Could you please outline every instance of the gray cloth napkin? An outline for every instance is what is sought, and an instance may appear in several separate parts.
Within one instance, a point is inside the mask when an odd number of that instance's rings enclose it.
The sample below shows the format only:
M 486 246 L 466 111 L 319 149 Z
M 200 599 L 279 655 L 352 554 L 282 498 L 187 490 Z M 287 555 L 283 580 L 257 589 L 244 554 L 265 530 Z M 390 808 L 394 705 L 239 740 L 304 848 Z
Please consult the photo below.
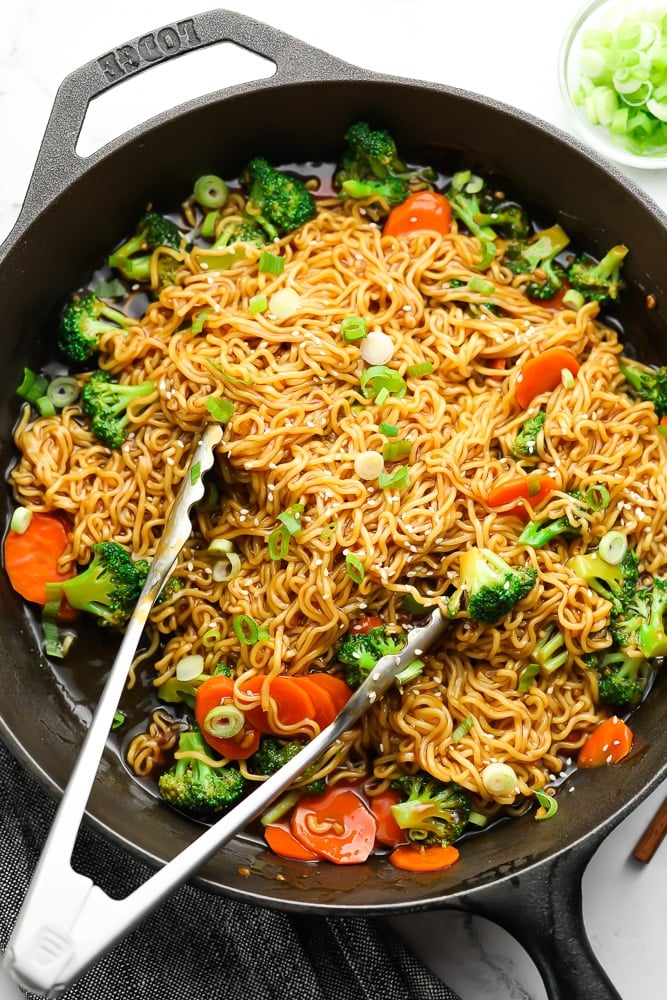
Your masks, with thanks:
M 139 927 L 62 995 L 67 1000 L 166 1000 L 173 997 L 194 1000 L 425 1000 L 456 1000 L 460 999 L 431 972 L 381 918 L 294 915 L 253 906 L 187 885 L 176 892 Z M 55 805 L 31 776 L 27 775 L 6 748 L 0 744 L 0 946 L 4 952 L 53 816 Z M 112 877 L 121 897 L 153 872 L 85 826 L 81 828 L 75 854 L 84 871 L 103 886 Z

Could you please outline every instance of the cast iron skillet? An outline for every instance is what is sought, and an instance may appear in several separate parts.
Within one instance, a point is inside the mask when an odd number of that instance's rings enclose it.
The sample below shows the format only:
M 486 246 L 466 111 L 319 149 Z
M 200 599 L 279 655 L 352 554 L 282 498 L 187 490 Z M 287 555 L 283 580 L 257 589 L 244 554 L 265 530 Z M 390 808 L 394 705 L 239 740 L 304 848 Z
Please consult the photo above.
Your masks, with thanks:
M 575 244 L 600 253 L 619 241 L 632 247 L 625 270 L 630 286 L 621 317 L 627 336 L 644 359 L 656 362 L 664 352 L 667 217 L 622 175 L 565 135 L 530 116 L 477 95 L 442 86 L 371 73 L 312 48 L 272 28 L 228 11 L 216 10 L 158 30 L 74 71 L 59 89 L 21 215 L 0 252 L 0 297 L 4 322 L 0 348 L 2 468 L 12 461 L 11 428 L 17 414 L 14 392 L 25 364 L 37 364 L 53 339 L 54 319 L 66 295 L 83 283 L 111 246 L 129 231 L 149 200 L 161 209 L 178 205 L 196 177 L 206 171 L 233 177 L 250 156 L 261 153 L 276 163 L 335 159 L 347 125 L 362 118 L 390 129 L 407 159 L 448 169 L 459 164 L 482 164 L 511 179 L 525 203 L 540 207 L 548 223 L 560 221 Z M 522 942 L 538 966 L 552 999 L 618 997 L 591 950 L 582 922 L 581 881 L 584 868 L 605 836 L 666 776 L 667 708 L 663 679 L 635 715 L 636 751 L 623 765 L 574 774 L 556 817 L 542 824 L 527 816 L 465 842 L 458 865 L 444 873 L 406 876 L 379 858 L 359 867 L 309 866 L 278 860 L 252 840 L 238 838 L 200 871 L 200 884 L 223 894 L 281 910 L 333 914 L 388 914 L 442 907 L 473 911 L 497 921 Z M 66 666 L 55 673 L 41 653 L 38 630 L 1 573 L 0 586 L 0 736 L 28 769 L 56 796 L 66 782 L 114 646 L 113 638 L 97 630 L 76 646 Z M 90 98 L 155 61 L 227 39 L 274 61 L 278 71 L 271 79 L 225 89 L 164 113 L 82 161 L 74 148 Z M 130 777 L 118 753 L 110 746 L 89 804 L 88 819 L 99 831 L 149 864 L 161 866 L 192 840 L 198 828 L 167 809 Z M 654 294 L 657 308 L 646 309 L 645 297 Z M 5 516 L 11 501 L 4 490 L 1 502 Z

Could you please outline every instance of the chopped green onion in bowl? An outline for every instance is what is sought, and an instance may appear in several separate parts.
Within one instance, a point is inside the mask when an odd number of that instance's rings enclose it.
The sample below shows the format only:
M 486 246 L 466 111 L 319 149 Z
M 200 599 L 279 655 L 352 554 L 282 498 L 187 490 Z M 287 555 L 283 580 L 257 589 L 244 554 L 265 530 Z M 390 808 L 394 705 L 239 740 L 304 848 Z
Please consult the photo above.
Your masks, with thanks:
M 659 169 L 667 165 L 667 0 L 595 0 L 580 11 L 569 28 L 561 48 L 559 73 L 562 96 L 580 136 L 596 151 L 619 163 L 629 166 Z

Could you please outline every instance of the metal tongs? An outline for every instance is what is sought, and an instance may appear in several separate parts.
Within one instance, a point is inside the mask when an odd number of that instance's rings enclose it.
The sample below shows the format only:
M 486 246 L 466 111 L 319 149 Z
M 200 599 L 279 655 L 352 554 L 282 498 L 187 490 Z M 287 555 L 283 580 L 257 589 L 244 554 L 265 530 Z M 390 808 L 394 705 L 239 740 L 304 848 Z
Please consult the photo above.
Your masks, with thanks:
M 186 882 L 214 853 L 260 815 L 297 778 L 387 690 L 398 672 L 439 638 L 447 623 L 437 609 L 423 626 L 413 629 L 401 653 L 383 657 L 332 723 L 291 760 L 124 899 L 112 899 L 88 877 L 72 870 L 71 856 L 97 770 L 130 667 L 149 614 L 191 532 L 190 507 L 204 495 L 203 475 L 213 464 L 213 450 L 223 434 L 220 425 L 205 426 L 162 537 L 145 584 L 121 644 L 55 817 L 5 953 L 4 965 L 12 977 L 27 990 L 50 998 L 58 996 L 127 934 L 180 885 Z

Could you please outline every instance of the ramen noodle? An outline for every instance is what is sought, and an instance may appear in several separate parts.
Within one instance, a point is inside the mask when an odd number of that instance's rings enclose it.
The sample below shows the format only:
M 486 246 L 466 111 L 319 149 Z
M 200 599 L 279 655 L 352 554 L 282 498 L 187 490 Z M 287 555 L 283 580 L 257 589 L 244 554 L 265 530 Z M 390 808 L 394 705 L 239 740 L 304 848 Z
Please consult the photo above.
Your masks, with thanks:
M 379 616 L 391 632 L 412 624 L 405 597 L 447 610 L 459 580 L 461 554 L 475 546 L 497 552 L 511 565 L 535 569 L 537 584 L 496 624 L 482 624 L 456 609 L 440 646 L 423 654 L 424 670 L 402 688 L 392 688 L 324 757 L 317 772 L 335 781 L 365 778 L 372 793 L 384 790 L 398 774 L 418 770 L 467 790 L 478 815 L 525 809 L 535 792 L 555 783 L 597 723 L 609 713 L 598 697 L 598 680 L 586 657 L 609 646 L 609 602 L 565 565 L 574 553 L 592 550 L 611 529 L 623 531 L 645 574 L 659 573 L 667 544 L 665 450 L 654 408 L 630 396 L 619 363 L 623 347 L 594 302 L 573 310 L 529 300 L 520 279 L 496 255 L 479 278 L 479 241 L 454 220 L 448 233 L 421 232 L 405 239 L 386 236 L 360 201 L 320 196 L 314 218 L 267 249 L 285 263 L 277 276 L 257 266 L 263 250 L 246 244 L 243 256 L 220 270 L 215 253 L 198 246 L 174 255 L 179 267 L 175 282 L 156 293 L 131 329 L 104 333 L 97 364 L 125 384 L 152 381 L 155 390 L 135 412 L 123 446 L 109 450 L 94 437 L 78 401 L 39 419 L 26 408 L 14 433 L 20 457 L 10 476 L 17 502 L 35 511 L 61 510 L 72 524 L 67 564 L 86 565 L 96 542 L 114 539 L 138 558 L 151 558 L 187 468 L 194 438 L 211 415 L 211 398 L 234 404 L 216 455 L 213 498 L 193 511 L 193 531 L 172 575 L 177 582 L 150 615 L 151 652 L 135 670 L 152 671 L 157 696 L 186 657 L 198 656 L 205 674 L 225 663 L 238 685 L 250 677 L 328 671 L 345 676 L 335 656 L 341 640 L 360 616 Z M 577 531 L 537 549 L 518 541 L 526 519 L 487 503 L 492 488 L 536 467 L 555 482 L 538 518 L 557 517 L 569 508 L 571 491 L 600 491 L 608 501 L 580 511 Z M 405 390 L 378 397 L 365 391 L 364 341 L 345 341 L 340 332 L 348 317 L 362 317 L 391 349 L 385 365 L 401 375 Z M 130 763 L 142 777 L 164 766 L 188 711 L 165 704 L 130 747 Z M 568 348 L 579 360 L 578 372 L 522 409 L 515 398 L 525 361 L 555 347 Z M 564 665 L 524 687 L 519 681 L 541 634 L 555 626 L 565 639 Z M 532 462 L 513 458 L 511 446 L 529 414 L 547 414 Z M 481 779 L 486 765 L 509 763 L 517 779 L 510 789 L 491 796 Z M 271 548 L 270 537 L 289 512 L 299 520 L 279 558 Z M 384 455 L 382 479 L 365 471 L 367 455 Z M 233 193 L 224 211 L 232 218 L 243 209 L 241 195 Z M 295 732 L 273 717 L 278 736 Z M 394 439 L 405 443 L 397 452 L 385 447 Z M 258 781 L 246 761 L 241 772 Z M 250 310 L 265 296 L 265 310 Z

